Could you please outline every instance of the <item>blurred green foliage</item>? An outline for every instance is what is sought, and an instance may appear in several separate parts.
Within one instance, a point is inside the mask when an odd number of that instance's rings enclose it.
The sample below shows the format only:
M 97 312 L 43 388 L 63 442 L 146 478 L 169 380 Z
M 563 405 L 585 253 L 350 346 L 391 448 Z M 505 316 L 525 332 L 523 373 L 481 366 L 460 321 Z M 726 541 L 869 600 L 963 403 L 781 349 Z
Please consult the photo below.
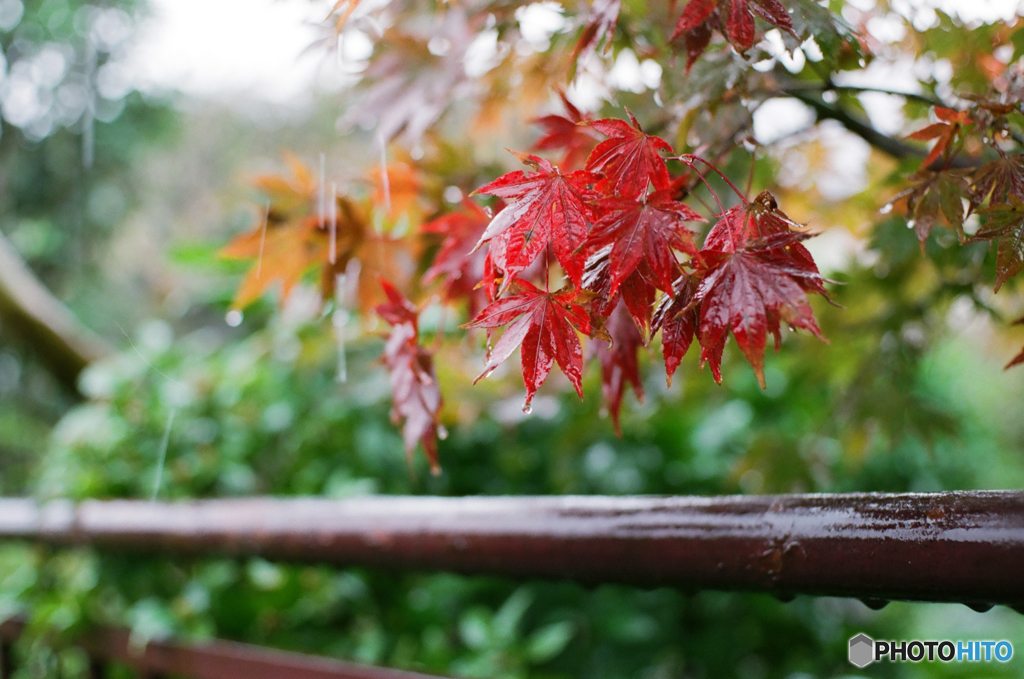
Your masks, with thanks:
M 942 278 L 942 257 L 976 257 L 971 249 L 952 248 L 923 260 L 906 226 L 894 220 L 878 232 L 893 241 L 871 267 L 853 265 L 834 292 L 845 309 L 818 308 L 831 346 L 794 334 L 767 364 L 768 390 L 762 392 L 741 357 L 731 356 L 725 387 L 716 387 L 689 356 L 671 390 L 654 380 L 647 384 L 648 400 L 627 410 L 621 440 L 599 414 L 597 374 L 588 375 L 586 401 L 547 392 L 529 417 L 522 414 L 517 393 L 511 402 L 486 391 L 477 415 L 449 419 L 450 436 L 441 445 L 442 477 L 430 477 L 421 458 L 407 471 L 399 435 L 388 420 L 389 393 L 385 373 L 376 360 L 381 342 L 371 337 L 347 346 L 348 382 L 336 381 L 337 348 L 321 319 L 298 321 L 277 315 L 233 329 L 206 328 L 178 338 L 162 320 L 140 325 L 130 351 L 86 371 L 81 384 L 90 399 L 64 416 L 38 466 L 33 492 L 44 498 L 158 497 L 164 499 L 262 494 L 342 497 L 370 493 L 452 494 L 695 493 L 880 490 L 893 491 L 1017 487 L 1024 481 L 1024 426 L 1012 415 L 1023 384 L 945 328 L 951 306 L 965 305 L 963 291 Z M 846 660 L 846 640 L 860 630 L 876 638 L 978 637 L 979 629 L 1024 645 L 1024 617 L 1002 608 L 981 615 L 961 606 L 893 604 L 876 613 L 857 601 L 801 597 L 787 604 L 767 596 L 531 581 L 289 565 L 258 559 L 187 559 L 9 545 L 0 550 L 0 590 L 6 608 L 27 611 L 38 634 L 23 642 L 24 676 L 39 676 L 60 663 L 69 677 L 81 663 L 74 649 L 53 652 L 86 623 L 130 624 L 139 643 L 151 638 L 215 636 L 467 677 L 765 677 L 854 676 Z M 1005 667 L 916 664 L 872 666 L 872 677 L 1016 676 L 1016 661 Z M 164 469 L 158 472 L 161 444 L 173 414 Z M 467 377 L 441 374 L 454 391 Z
M 936 231 L 923 253 L 903 218 L 881 219 L 867 248 L 833 275 L 836 309 L 814 300 L 829 345 L 787 333 L 782 353 L 767 357 L 765 392 L 735 350 L 726 350 L 726 386 L 715 386 L 690 353 L 669 390 L 652 369 L 643 405 L 627 396 L 621 440 L 601 416 L 598 374 L 590 371 L 584 403 L 548 385 L 528 418 L 520 412 L 521 393 L 496 381 L 469 387 L 470 376 L 483 364 L 471 348 L 439 359 L 450 434 L 441 444 L 442 477 L 431 477 L 419 456 L 408 470 L 399 435 L 389 420 L 388 380 L 377 360 L 383 342 L 371 336 L 347 345 L 348 381 L 336 380 L 338 350 L 325 317 L 297 321 L 261 303 L 248 310 L 240 329 L 209 321 L 222 317 L 238 268 L 212 260 L 213 248 L 190 241 L 177 248 L 171 262 L 205 283 L 185 321 L 136 323 L 151 308 L 134 297 L 144 288 L 103 277 L 109 236 L 138 200 L 138 154 L 175 131 L 173 111 L 127 92 L 108 103 L 95 129 L 95 160 L 88 172 L 83 165 L 83 122 L 19 128 L 5 121 L 0 140 L 0 216 L 3 230 L 37 272 L 94 328 L 134 328 L 125 352 L 82 375 L 86 402 L 73 405 L 24 351 L 12 347 L 0 328 L 0 491 L 41 497 L 176 499 L 264 494 L 345 497 L 362 494 L 693 494 L 1021 488 L 1024 483 L 1024 423 L 1018 415 L 1024 372 L 1004 374 L 986 346 L 994 255 L 983 245 L 958 246 L 952 234 Z M 1024 617 L 1003 608 L 980 614 L 961 606 L 893 604 L 879 612 L 853 600 L 801 597 L 786 604 L 769 596 L 533 581 L 289 565 L 258 559 L 186 559 L 7 543 L 0 546 L 0 612 L 26 612 L 31 628 L 18 648 L 20 677 L 84 676 L 86 660 L 69 641 L 89 624 L 129 624 L 139 645 L 153 638 L 214 636 L 466 677 L 705 677 L 750 679 L 859 676 L 846 661 L 846 640 L 861 630 L 876 638 L 1006 638 L 1024 650 Z M 85 44 L 74 7 L 59 0 L 28 3 L 18 25 L 0 36 L 9 63 L 36 57 L 45 45 L 64 44 L 68 77 L 84 75 Z M 666 91 L 676 100 L 726 89 L 742 68 L 737 56 L 721 51 L 698 63 L 684 81 L 680 68 L 666 75 Z M 1009 665 L 873 665 L 871 677 L 1005 677 L 1021 675 L 1019 658 Z M 449 184 L 469 190 L 500 171 L 500 162 L 469 164 L 473 143 L 440 152 Z M 989 29 L 978 30 L 970 46 L 945 23 L 924 33 L 925 48 L 958 64 L 990 40 Z M 916 168 L 910 160 L 843 205 L 842 214 L 874 220 L 879 196 Z M 648 94 L 621 98 L 644 119 L 661 109 Z M 674 141 L 681 151 L 708 112 L 699 106 Z M 976 90 L 983 79 L 973 63 L 955 73 L 956 84 Z M 740 98 L 727 107 L 725 120 L 746 126 L 752 114 Z M 770 186 L 775 161 L 761 156 L 755 169 L 755 186 Z M 724 164 L 732 177 L 746 174 L 750 155 L 742 149 Z M 625 21 L 647 16 L 647 3 L 626 2 Z M 815 3 L 803 2 L 805 23 L 817 21 Z M 817 212 L 840 212 L 834 203 L 820 201 Z
M 172 135 L 175 118 L 166 102 L 148 100 L 130 89 L 118 89 L 116 62 L 132 29 L 138 4 L 132 0 L 105 3 L 102 7 L 62 0 L 8 0 L 0 13 L 0 54 L 4 83 L 3 117 L 0 121 L 0 228 L 35 273 L 90 326 L 103 329 L 131 321 L 123 316 L 127 301 L 123 288 L 115 296 L 109 274 L 109 239 L 137 202 L 141 179 L 135 171 L 140 154 Z M 31 462 L 45 442 L 50 428 L 75 400 L 48 373 L 33 352 L 13 340 L 13 334 L 0 323 L 0 492 L 13 493 L 23 490 Z M 86 167 L 86 155 L 91 155 L 91 167 Z

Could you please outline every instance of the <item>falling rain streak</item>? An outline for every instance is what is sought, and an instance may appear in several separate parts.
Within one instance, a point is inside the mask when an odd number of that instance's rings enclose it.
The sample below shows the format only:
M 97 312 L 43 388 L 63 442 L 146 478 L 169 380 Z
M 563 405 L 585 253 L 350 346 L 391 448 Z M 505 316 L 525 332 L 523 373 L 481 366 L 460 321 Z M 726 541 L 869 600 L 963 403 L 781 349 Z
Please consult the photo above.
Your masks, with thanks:
M 348 378 L 346 339 L 348 323 L 350 319 L 349 307 L 358 294 L 359 277 L 361 268 L 358 260 L 352 260 L 347 263 L 346 272 L 336 276 L 335 295 L 335 302 L 336 308 L 331 317 L 337 348 L 337 360 L 336 381 L 340 383 L 346 383 Z
M 151 500 L 156 502 L 162 482 L 163 471 L 166 464 L 166 460 L 170 437 L 173 424 L 176 414 L 176 409 L 172 409 L 169 414 L 165 430 L 160 445 L 155 475 L 153 490 L 151 496 Z
M 261 232 L 261 236 L 257 264 L 257 278 L 261 278 L 262 263 L 264 255 L 266 235 L 269 221 L 269 216 L 271 208 L 271 203 L 268 201 L 265 209 Z
M 378 138 L 380 154 L 381 175 L 382 189 L 384 196 L 385 210 L 390 213 L 391 209 L 391 199 L 389 175 L 387 165 L 386 143 L 383 134 L 378 133 Z
M 87 37 L 85 47 L 85 71 L 84 75 L 86 94 L 85 108 L 82 117 L 82 162 L 84 167 L 87 171 L 92 168 L 94 159 L 94 144 L 96 105 L 96 86 L 97 52 L 91 38 Z
M 326 157 L 324 153 L 320 153 L 320 169 L 319 182 L 318 205 L 318 223 L 321 228 L 325 227 L 326 215 Z
M 331 266 L 336 263 L 337 242 L 338 202 L 337 184 L 332 182 L 329 209 L 329 226 L 330 230 L 329 253 L 329 259 Z

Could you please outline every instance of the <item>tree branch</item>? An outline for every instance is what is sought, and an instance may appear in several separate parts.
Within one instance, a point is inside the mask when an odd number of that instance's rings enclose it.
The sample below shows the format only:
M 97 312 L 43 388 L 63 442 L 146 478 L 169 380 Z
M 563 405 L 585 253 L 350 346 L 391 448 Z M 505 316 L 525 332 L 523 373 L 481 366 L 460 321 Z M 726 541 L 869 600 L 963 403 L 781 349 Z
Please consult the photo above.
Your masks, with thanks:
M 784 88 L 784 91 L 795 96 L 798 93 L 811 93 L 820 94 L 827 91 L 859 93 L 876 93 L 897 96 L 916 101 L 932 106 L 949 107 L 945 103 L 936 98 L 925 95 L 879 88 L 862 86 L 844 86 L 832 84 L 822 84 L 824 85 L 803 86 L 797 85 Z
M 829 119 L 836 121 L 871 145 L 898 160 L 910 157 L 924 158 L 927 154 L 924 150 L 900 140 L 886 135 L 876 130 L 868 124 L 857 119 L 841 108 L 832 106 L 820 99 L 798 91 L 782 90 L 778 94 L 792 97 L 811 107 L 816 113 L 818 120 Z M 979 160 L 955 155 L 948 163 L 939 161 L 945 168 L 973 168 L 980 164 Z
M 114 349 L 75 318 L 71 311 L 52 295 L 25 264 L 8 240 L 0 233 L 0 318 L 8 329 L 36 352 L 44 366 L 64 384 L 75 390 L 78 375 L 89 363 L 114 353 Z

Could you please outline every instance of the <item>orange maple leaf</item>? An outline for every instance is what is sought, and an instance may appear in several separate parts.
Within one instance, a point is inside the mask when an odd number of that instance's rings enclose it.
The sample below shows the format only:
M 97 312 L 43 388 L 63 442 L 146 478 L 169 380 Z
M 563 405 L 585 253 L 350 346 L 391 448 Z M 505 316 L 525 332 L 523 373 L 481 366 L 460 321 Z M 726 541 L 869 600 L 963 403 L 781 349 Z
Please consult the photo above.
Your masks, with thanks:
M 239 286 L 231 308 L 242 310 L 277 284 L 281 284 L 281 304 L 285 302 L 294 288 L 308 272 L 319 267 L 321 295 L 325 301 L 334 297 L 338 277 L 351 271 L 359 273 L 357 301 L 360 310 L 366 310 L 381 300 L 380 287 L 374 283 L 382 275 L 399 282 L 410 279 L 414 266 L 408 240 L 377 233 L 366 217 L 367 210 L 348 196 L 337 196 L 335 206 L 328 206 L 327 215 L 321 215 L 316 208 L 320 199 L 318 178 L 296 157 L 290 154 L 285 157 L 292 176 L 270 175 L 257 177 L 253 183 L 269 198 L 270 204 L 265 219 L 252 230 L 237 237 L 220 251 L 225 258 L 256 260 Z
M 921 141 L 936 139 L 936 143 L 922 163 L 921 168 L 928 168 L 944 153 L 948 153 L 951 149 L 954 140 L 961 127 L 974 122 L 965 111 L 958 111 L 943 107 L 935 106 L 935 112 L 940 121 L 908 135 L 908 138 Z

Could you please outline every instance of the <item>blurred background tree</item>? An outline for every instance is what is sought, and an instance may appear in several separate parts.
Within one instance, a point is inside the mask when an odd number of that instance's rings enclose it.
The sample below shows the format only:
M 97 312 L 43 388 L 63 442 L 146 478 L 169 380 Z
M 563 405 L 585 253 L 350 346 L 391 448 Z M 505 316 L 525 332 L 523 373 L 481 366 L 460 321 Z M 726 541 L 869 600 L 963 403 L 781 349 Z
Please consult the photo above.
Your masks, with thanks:
M 360 3 L 338 30 L 348 6 L 303 7 L 302 16 L 333 20 L 304 28 L 299 43 L 321 36 L 329 55 L 295 78 L 314 94 L 209 97 L 146 87 L 134 63 L 157 50 L 142 5 L 0 1 L 0 38 L 7 64 L 0 97 L 0 229 L 35 273 L 86 324 L 122 351 L 88 367 L 72 391 L 53 377 L 46 357 L 0 325 L 0 480 L 4 493 L 51 498 L 182 498 L 251 495 L 669 493 L 696 494 L 1020 488 L 1024 479 L 1023 371 L 1001 371 L 1022 340 L 1004 325 L 1023 314 L 1019 286 L 1012 280 L 995 295 L 996 253 L 986 242 L 960 244 L 954 229 L 936 228 L 921 246 L 903 203 L 886 210 L 930 148 L 904 137 L 931 122 L 932 100 L 964 107 L 1000 88 L 1016 98 L 1010 129 L 1019 135 L 1024 22 L 1009 8 L 919 3 L 788 3 L 799 40 L 759 22 L 759 40 L 741 56 L 719 35 L 688 70 L 685 44 L 668 42 L 684 4 L 625 2 L 611 32 L 592 22 L 615 3 L 482 3 L 445 10 L 430 2 Z M 807 243 L 843 309 L 813 302 L 829 346 L 803 335 L 786 335 L 782 353 L 766 356 L 764 391 L 732 345 L 725 351 L 723 387 L 715 385 L 690 351 L 669 389 L 656 366 L 661 350 L 640 353 L 645 401 L 624 400 L 621 439 L 604 419 L 598 365 L 587 367 L 582 403 L 553 377 L 526 416 L 514 365 L 472 388 L 483 361 L 484 344 L 442 344 L 435 363 L 445 399 L 442 475 L 431 477 L 422 458 L 407 470 L 400 433 L 390 422 L 388 376 L 379 362 L 383 331 L 353 296 L 321 300 L 316 271 L 307 271 L 285 305 L 277 289 L 239 313 L 230 306 L 247 266 L 217 256 L 233 235 L 258 229 L 279 197 L 256 174 L 290 176 L 284 148 L 310 169 L 313 185 L 306 210 L 314 210 L 320 173 L 383 234 L 418 234 L 423 224 L 454 211 L 468 193 L 517 164 L 502 148 L 529 149 L 539 136 L 533 117 L 565 114 L 558 87 L 584 115 L 623 118 L 623 105 L 676 149 L 712 156 L 736 183 L 773 191 L 788 214 L 823 234 Z M 845 643 L 858 630 L 882 638 L 991 637 L 1024 644 L 1024 622 L 1011 610 L 894 603 L 879 612 L 855 601 L 627 588 L 290 566 L 259 560 L 145 558 L 9 544 L 0 547 L 0 606 L 29 614 L 34 631 L 21 645 L 23 676 L 84 676 L 84 659 L 64 641 L 84 624 L 130 624 L 136 637 L 226 637 L 372 662 L 472 677 L 769 677 L 850 676 Z M 1017 676 L 1016 663 L 962 668 L 926 663 L 874 668 L 887 676 Z M 467 320 L 467 310 L 434 303 L 419 318 L 426 346 Z M 202 14 L 190 15 L 202 42 L 213 45 L 221 32 L 253 30 L 237 13 L 204 34 Z M 409 259 L 422 272 L 437 240 Z M 962 158 L 988 160 L 965 140 Z M 595 44 L 579 41 L 595 25 Z
M 133 169 L 141 153 L 168 134 L 173 117 L 166 103 L 144 100 L 119 73 L 118 66 L 134 27 L 132 2 L 96 6 L 62 2 L 8 0 L 0 6 L 0 46 L 3 54 L 2 101 L 0 105 L 0 211 L 4 237 L 34 272 L 90 326 L 109 332 L 113 319 L 123 319 L 124 309 L 138 308 L 143 299 L 118 295 L 127 305 L 106 304 L 115 289 L 105 271 L 109 263 L 109 242 L 137 202 L 140 188 Z M 25 488 L 27 468 L 45 442 L 50 428 L 74 401 L 60 382 L 68 379 L 58 350 L 43 344 L 34 336 L 24 337 L 19 318 L 7 316 L 0 326 L 0 428 L 3 452 L 0 485 L 8 494 Z M 6 274 L 14 263 L 4 259 Z

